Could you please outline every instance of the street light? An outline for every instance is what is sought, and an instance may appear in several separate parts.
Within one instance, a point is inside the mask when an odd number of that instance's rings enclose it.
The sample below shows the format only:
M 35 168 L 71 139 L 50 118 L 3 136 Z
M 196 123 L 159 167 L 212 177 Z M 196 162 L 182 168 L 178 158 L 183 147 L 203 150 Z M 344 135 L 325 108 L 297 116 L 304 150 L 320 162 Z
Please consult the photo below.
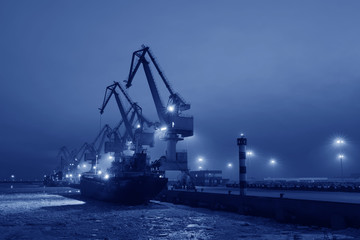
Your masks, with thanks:
M 275 171 L 275 167 L 277 164 L 277 160 L 276 160 L 272 158 L 272 159 L 269 160 L 269 164 Z M 275 172 L 273 172 L 274 176 L 275 178 Z
M 228 168 L 232 168 L 233 167 L 232 163 L 228 163 L 227 166 Z
M 335 139 L 334 142 L 335 147 L 339 148 L 340 152 L 341 152 L 343 146 L 346 144 L 344 139 L 339 137 Z M 341 171 L 341 178 L 343 181 L 343 163 L 344 155 L 345 154 L 342 153 L 338 154 L 337 158 L 340 159 Z
M 269 163 L 271 166 L 275 166 L 277 163 L 275 159 L 270 159 Z
M 345 144 L 345 140 L 342 138 L 336 138 L 334 141 L 335 146 L 338 146 L 339 147 Z
M 197 161 L 199 165 L 198 168 L 200 170 L 204 169 L 203 168 L 203 166 L 202 166 L 205 162 L 203 158 L 202 157 L 198 157 Z
M 246 154 L 248 161 L 247 160 L 248 165 L 247 163 L 247 169 L 249 173 L 250 163 L 251 161 L 250 160 L 253 155 L 254 155 L 253 151 L 247 151 Z
M 343 154 L 339 154 L 338 157 L 340 159 L 341 171 L 341 178 L 343 181 L 343 160 L 345 156 Z

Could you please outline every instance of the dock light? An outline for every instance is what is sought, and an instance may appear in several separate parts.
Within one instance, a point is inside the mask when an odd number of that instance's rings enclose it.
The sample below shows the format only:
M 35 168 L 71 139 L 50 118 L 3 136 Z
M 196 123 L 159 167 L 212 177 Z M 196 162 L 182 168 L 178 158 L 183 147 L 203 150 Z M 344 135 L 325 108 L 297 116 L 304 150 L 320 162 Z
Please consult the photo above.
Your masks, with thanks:
M 100 169 L 98 172 L 98 175 L 101 175 L 102 173 L 102 171 Z
M 340 158 L 341 170 L 341 178 L 343 181 L 343 160 L 345 156 L 343 155 L 345 154 L 339 154 L 338 157 L 339 160 Z
M 166 131 L 167 129 L 166 125 L 165 127 L 161 127 L 160 130 L 162 131 Z
M 345 140 L 341 138 L 336 138 L 334 141 L 334 145 L 337 146 L 341 146 L 345 144 Z
M 105 180 L 109 179 L 109 175 L 107 173 L 104 177 Z
M 175 108 L 174 105 L 169 105 L 167 108 L 168 111 L 170 112 L 174 112 Z

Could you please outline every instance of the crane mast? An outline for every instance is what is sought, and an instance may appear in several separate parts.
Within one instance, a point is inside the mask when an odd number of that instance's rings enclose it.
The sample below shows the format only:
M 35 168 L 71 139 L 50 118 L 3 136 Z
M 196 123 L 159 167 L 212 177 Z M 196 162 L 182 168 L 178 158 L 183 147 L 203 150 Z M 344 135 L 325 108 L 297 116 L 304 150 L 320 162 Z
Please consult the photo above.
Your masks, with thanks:
M 142 64 L 155 106 L 160 123 L 163 125 L 162 129 L 166 130 L 164 140 L 167 141 L 166 160 L 168 164 L 167 170 L 183 170 L 187 169 L 187 159 L 181 159 L 177 157 L 176 146 L 177 142 L 182 140 L 186 137 L 193 136 L 193 117 L 181 116 L 182 111 L 190 109 L 190 105 L 183 100 L 177 92 L 176 94 L 165 77 L 156 60 L 150 51 L 149 47 L 142 46 L 142 49 L 133 52 L 131 64 L 128 79 L 126 84 L 126 88 L 131 87 L 134 78 L 141 64 Z M 152 62 L 166 87 L 169 93 L 169 97 L 167 105 L 166 107 L 162 101 L 152 73 L 149 64 Z M 147 55 L 151 60 L 146 60 Z

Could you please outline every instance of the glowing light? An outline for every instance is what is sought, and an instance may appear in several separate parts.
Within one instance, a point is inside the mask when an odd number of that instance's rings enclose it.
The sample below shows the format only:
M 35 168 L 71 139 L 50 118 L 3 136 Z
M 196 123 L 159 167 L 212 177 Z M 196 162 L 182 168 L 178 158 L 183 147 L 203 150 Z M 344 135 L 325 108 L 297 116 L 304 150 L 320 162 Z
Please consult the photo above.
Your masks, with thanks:
M 338 157 L 338 158 L 342 160 L 345 156 L 343 154 L 339 154 Z
M 100 169 L 98 172 L 98 175 L 101 175 L 102 173 L 102 171 Z
M 248 151 L 247 150 L 246 155 L 251 156 L 253 155 L 253 152 L 252 151 Z
M 172 122 L 172 128 L 174 128 L 175 124 L 176 123 Z
M 86 168 L 86 164 L 83 164 L 83 168 Z
M 345 140 L 341 138 L 337 138 L 334 140 L 334 144 L 337 146 L 340 146 L 344 144 L 345 144 Z
M 242 133 L 239 135 L 242 137 L 245 135 Z
M 73 177 L 73 175 L 71 174 L 68 176 Z
M 93 166 L 93 169 L 96 169 L 96 166 Z
M 107 173 L 104 177 L 105 180 L 109 179 L 109 175 Z
M 228 163 L 227 166 L 228 168 L 232 168 L 233 164 L 232 166 L 232 163 Z
M 69 175 L 67 174 L 64 176 L 67 178 L 69 178 Z
M 112 158 L 114 157 L 110 155 L 108 158 L 110 160 L 114 159 Z
M 136 124 L 138 125 L 135 127 L 139 129 L 141 126 L 140 124 Z
M 13 175 L 11 175 L 11 178 L 15 178 L 15 176 Z
M 269 161 L 270 165 L 276 165 L 276 163 L 277 163 L 275 159 L 270 159 L 270 163 Z
M 202 166 L 200 166 L 197 168 L 201 170 L 202 168 Z
M 204 160 L 204 159 L 200 157 L 201 158 L 198 158 L 199 163 L 200 162 L 203 162 Z
M 81 176 L 81 174 L 78 174 L 79 179 Z
M 162 131 L 166 131 L 167 129 L 167 127 L 161 127 L 160 130 Z
M 168 111 L 170 112 L 174 112 L 175 108 L 173 105 L 169 105 L 167 108 Z

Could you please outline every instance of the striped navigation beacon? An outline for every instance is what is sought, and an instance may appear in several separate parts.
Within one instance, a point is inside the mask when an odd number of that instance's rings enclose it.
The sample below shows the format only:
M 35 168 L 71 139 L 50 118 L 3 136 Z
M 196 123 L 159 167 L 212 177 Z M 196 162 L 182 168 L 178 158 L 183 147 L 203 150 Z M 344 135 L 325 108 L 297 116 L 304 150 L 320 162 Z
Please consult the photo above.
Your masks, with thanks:
M 246 195 L 246 189 L 247 185 L 246 180 L 246 150 L 247 140 L 244 135 L 245 134 L 241 134 L 239 139 L 238 137 L 237 140 L 237 144 L 239 147 L 239 177 L 240 195 L 242 196 Z

